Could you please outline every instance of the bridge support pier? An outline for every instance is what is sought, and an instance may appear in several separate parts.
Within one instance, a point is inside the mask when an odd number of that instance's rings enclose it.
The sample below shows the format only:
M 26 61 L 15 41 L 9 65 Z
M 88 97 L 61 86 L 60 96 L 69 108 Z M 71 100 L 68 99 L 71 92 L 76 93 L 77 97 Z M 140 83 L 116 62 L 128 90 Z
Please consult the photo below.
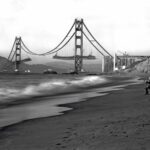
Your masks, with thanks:
M 102 57 L 102 73 L 104 73 L 105 69 L 105 59 L 103 55 Z
M 83 67 L 83 31 L 82 33 L 83 29 L 83 19 L 75 19 L 75 72 L 78 73 L 82 71 Z
M 114 71 L 113 70 L 113 61 L 112 57 L 108 56 L 104 56 L 104 72 L 106 73 Z

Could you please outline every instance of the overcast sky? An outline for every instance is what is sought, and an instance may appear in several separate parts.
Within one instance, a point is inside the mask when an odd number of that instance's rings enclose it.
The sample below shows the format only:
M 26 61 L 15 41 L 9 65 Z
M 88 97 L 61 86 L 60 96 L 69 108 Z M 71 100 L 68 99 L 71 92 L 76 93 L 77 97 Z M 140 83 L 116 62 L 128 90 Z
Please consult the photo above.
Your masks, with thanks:
M 27 46 L 34 51 L 39 52 L 40 49 L 44 49 L 46 51 L 54 47 L 59 43 L 73 23 L 74 19 L 78 17 L 83 18 L 85 23 L 96 38 L 112 55 L 114 51 L 119 51 L 126 52 L 130 54 L 144 54 L 142 55 L 150 54 L 150 0 L 1 0 L 0 3 L 0 55 L 8 55 L 11 49 L 15 36 L 21 36 Z

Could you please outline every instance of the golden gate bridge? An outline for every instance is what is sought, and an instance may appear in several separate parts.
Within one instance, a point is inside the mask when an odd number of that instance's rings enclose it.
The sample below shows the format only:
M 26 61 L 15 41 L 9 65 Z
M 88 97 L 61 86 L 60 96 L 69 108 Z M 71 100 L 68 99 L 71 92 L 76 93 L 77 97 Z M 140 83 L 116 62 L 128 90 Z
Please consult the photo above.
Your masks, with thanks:
M 74 72 L 79 73 L 82 71 L 83 67 L 83 60 L 86 59 L 91 60 L 97 58 L 91 54 L 90 54 L 86 56 L 84 55 L 84 51 L 85 51 L 83 47 L 84 45 L 84 38 L 88 41 L 91 46 L 102 56 L 102 72 L 104 72 L 106 64 L 110 66 L 109 69 L 109 70 L 113 70 L 113 56 L 99 43 L 90 31 L 84 22 L 83 19 L 75 19 L 71 27 L 65 36 L 59 44 L 52 49 L 48 50 L 47 52 L 41 53 L 37 53 L 28 48 L 26 44 L 24 42 L 21 37 L 16 37 L 14 42 L 10 53 L 7 59 L 15 64 L 15 69 L 18 73 L 19 71 L 21 62 L 26 62 L 32 60 L 28 58 L 26 59 L 22 59 L 22 53 L 23 51 L 29 55 L 41 56 L 45 56 L 55 54 L 53 57 L 53 58 L 58 59 L 70 60 L 74 60 Z M 57 53 L 59 52 L 68 45 L 68 44 L 74 37 L 74 55 L 72 56 L 58 56 Z

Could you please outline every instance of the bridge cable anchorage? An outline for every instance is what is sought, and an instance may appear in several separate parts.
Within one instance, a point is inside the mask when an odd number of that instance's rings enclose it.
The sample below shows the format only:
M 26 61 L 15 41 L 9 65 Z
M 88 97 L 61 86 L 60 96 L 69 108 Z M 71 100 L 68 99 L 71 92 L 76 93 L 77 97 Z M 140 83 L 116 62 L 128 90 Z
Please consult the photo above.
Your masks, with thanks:
M 31 53 L 33 52 L 27 51 L 29 50 L 25 48 L 27 47 L 22 47 L 22 51 L 23 49 L 26 53 L 34 55 L 43 56 L 55 53 L 59 51 L 63 48 L 68 44 L 75 34 L 75 31 L 70 38 L 69 37 L 68 41 L 65 42 L 67 43 L 65 43 L 58 49 L 54 51 L 50 51 L 45 54 L 46 53 L 42 54 L 35 54 L 37 53 L 33 54 Z
M 94 45 L 88 37 L 84 32 L 83 30 L 82 32 L 83 34 L 86 38 L 93 46 L 96 50 L 104 56 L 106 56 Z
M 67 33 L 65 37 L 63 39 L 56 47 L 52 49 L 47 52 L 43 53 L 39 53 L 39 54 L 32 51 L 25 45 L 23 41 L 22 40 L 22 44 L 26 50 L 29 50 L 27 51 L 31 53 L 29 54 L 36 55 L 48 55 L 52 53 L 56 53 L 52 51 L 54 51 L 64 42 L 72 30 L 75 25 L 75 22 L 74 22 L 70 29 Z M 69 42 L 71 40 L 70 38 Z M 72 37 L 72 36 L 71 35 L 71 37 Z M 67 41 L 67 43 L 68 43 L 68 42 Z M 66 45 L 66 44 L 65 43 L 65 45 Z
M 91 36 L 94 40 L 106 53 L 112 58 L 114 57 L 100 44 L 95 38 L 87 27 L 83 21 L 83 24 L 86 29 Z

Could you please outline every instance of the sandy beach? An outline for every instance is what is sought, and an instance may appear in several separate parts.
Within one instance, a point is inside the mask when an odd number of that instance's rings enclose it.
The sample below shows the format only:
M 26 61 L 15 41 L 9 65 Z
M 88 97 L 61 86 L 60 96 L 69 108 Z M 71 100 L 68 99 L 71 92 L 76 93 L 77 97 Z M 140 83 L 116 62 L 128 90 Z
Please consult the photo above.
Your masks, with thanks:
M 66 150 L 149 150 L 150 148 L 150 95 L 145 95 L 144 86 L 144 82 L 143 84 L 131 85 L 124 88 L 124 90 L 113 91 L 106 95 L 97 97 L 91 98 L 86 101 L 70 104 L 66 104 L 62 106 L 70 107 L 75 109 L 65 112 L 65 114 L 63 115 L 51 117 L 35 119 L 27 121 L 14 125 L 2 128 L 1 127 L 0 134 L 0 150 Z

